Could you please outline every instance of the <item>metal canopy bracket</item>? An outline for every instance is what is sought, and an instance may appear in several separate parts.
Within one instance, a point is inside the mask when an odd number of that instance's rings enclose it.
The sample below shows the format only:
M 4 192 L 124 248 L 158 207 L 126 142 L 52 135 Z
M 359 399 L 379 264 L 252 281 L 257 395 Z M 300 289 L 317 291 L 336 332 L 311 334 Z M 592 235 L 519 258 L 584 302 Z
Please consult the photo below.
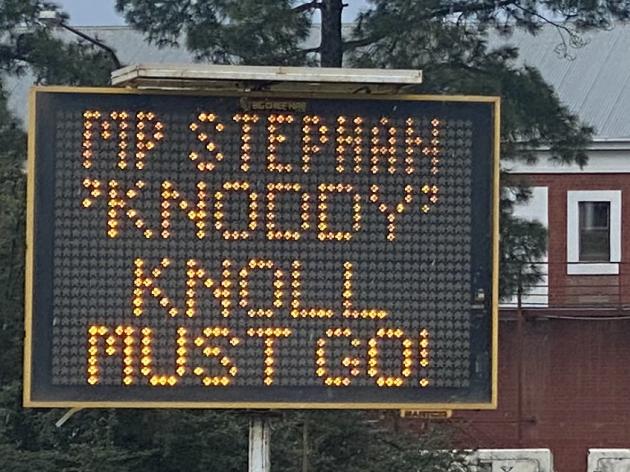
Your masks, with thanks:
M 423 75 L 421 70 L 390 70 L 368 69 L 324 68 L 260 66 L 209 65 L 193 64 L 189 65 L 142 64 L 125 67 L 112 72 L 111 79 L 113 85 L 144 89 L 205 90 L 273 91 L 280 92 L 307 92 L 312 91 L 338 93 L 394 93 L 422 84 Z

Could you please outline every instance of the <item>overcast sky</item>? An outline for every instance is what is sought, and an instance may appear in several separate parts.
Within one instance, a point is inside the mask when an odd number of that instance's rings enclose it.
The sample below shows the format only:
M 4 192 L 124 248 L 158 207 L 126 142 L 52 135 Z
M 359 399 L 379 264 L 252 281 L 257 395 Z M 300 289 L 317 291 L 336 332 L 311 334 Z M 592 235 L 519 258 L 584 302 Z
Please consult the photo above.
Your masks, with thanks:
M 107 26 L 124 24 L 124 20 L 116 12 L 114 6 L 115 0 L 53 0 L 58 4 L 71 16 L 69 24 L 78 25 Z M 350 5 L 344 11 L 344 21 L 352 21 L 355 17 L 358 11 L 366 4 L 365 0 L 345 0 Z

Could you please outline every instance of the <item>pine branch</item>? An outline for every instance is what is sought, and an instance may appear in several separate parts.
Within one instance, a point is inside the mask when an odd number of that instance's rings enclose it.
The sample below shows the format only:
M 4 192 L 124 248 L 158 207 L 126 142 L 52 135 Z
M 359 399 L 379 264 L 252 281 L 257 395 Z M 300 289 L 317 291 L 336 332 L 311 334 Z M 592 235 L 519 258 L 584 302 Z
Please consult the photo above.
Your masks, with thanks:
M 485 3 L 481 3 L 476 5 L 472 5 L 468 2 L 464 2 L 439 9 L 435 9 L 425 14 L 408 18 L 409 22 L 415 23 L 447 15 L 460 13 L 465 14 L 476 13 L 489 10 L 493 10 L 511 5 L 516 4 L 515 0 L 503 0 L 491 4 Z M 366 46 L 374 43 L 389 35 L 390 31 L 383 31 L 381 33 L 354 40 L 344 42 L 343 47 L 344 51 Z
M 543 15 L 535 11 L 529 9 L 515 3 L 514 7 L 519 9 L 525 13 L 538 18 L 544 22 L 557 28 L 564 31 L 570 35 L 576 34 L 566 26 L 555 21 L 551 20 Z
M 523 12 L 537 18 L 551 26 L 555 27 L 562 43 L 556 47 L 556 50 L 562 53 L 564 57 L 569 57 L 568 48 L 569 50 L 569 45 L 563 33 L 567 34 L 572 45 L 583 45 L 579 36 L 575 32 L 565 25 L 552 20 L 537 12 L 526 8 L 520 5 L 516 4 L 514 6 Z

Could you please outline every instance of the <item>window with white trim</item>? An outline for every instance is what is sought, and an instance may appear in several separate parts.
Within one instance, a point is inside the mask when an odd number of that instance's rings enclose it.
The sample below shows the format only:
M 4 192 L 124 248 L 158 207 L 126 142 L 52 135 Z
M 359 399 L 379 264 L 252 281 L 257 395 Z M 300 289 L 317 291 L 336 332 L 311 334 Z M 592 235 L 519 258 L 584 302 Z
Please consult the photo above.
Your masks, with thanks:
M 579 225 L 579 262 L 610 262 L 610 201 L 578 201 Z
M 609 191 L 568 191 L 567 196 L 567 274 L 573 275 L 586 274 L 619 274 L 618 264 L 621 258 L 621 190 L 611 190 Z

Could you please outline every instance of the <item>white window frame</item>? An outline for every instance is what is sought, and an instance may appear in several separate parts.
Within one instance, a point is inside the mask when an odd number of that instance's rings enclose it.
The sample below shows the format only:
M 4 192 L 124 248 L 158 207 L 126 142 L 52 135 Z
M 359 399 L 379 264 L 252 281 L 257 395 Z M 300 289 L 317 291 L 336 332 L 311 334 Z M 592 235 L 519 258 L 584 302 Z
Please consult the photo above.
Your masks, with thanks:
M 621 259 L 621 210 L 622 190 L 600 190 L 596 191 L 567 191 L 567 275 L 594 275 L 619 274 L 619 263 Z M 610 206 L 610 262 L 594 263 L 579 263 L 579 202 L 608 202 Z

